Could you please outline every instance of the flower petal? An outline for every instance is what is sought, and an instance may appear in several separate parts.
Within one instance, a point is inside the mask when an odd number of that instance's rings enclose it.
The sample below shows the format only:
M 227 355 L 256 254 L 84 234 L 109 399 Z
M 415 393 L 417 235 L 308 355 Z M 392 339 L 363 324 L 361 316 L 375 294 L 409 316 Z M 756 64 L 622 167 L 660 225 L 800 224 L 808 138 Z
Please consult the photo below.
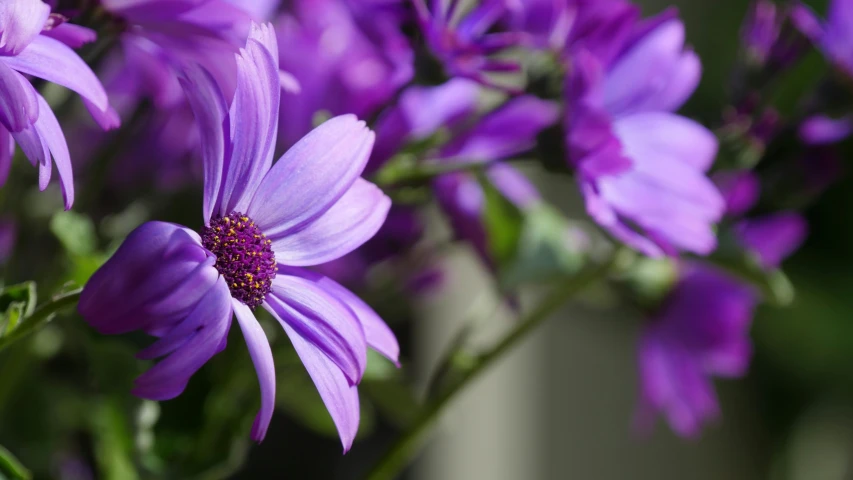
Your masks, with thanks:
M 374 236 L 384 223 L 391 205 L 391 200 L 375 185 L 359 177 L 352 186 L 332 207 L 301 230 L 281 236 L 270 236 L 277 263 L 294 266 L 312 266 L 334 260 L 356 249 Z
M 67 23 L 63 23 L 48 30 L 43 31 L 41 34 L 57 40 L 72 48 L 78 48 L 97 39 L 97 33 L 93 30 L 79 25 Z
M 364 332 L 354 313 L 343 303 L 319 285 L 303 277 L 287 275 L 287 270 L 283 270 L 273 281 L 272 291 L 267 297 L 264 306 L 280 323 L 289 325 L 308 341 L 312 343 L 334 362 L 347 378 L 350 384 L 357 384 L 363 375 L 367 360 L 367 345 Z
M 324 213 L 347 192 L 362 172 L 370 154 L 375 136 L 362 121 L 358 121 L 354 115 L 342 115 L 329 120 L 310 132 L 286 152 L 264 177 L 246 213 L 252 218 L 267 235 L 280 236 L 303 227 Z
M 7 65 L 5 61 L 7 57 L 0 57 L 0 124 L 4 125 L 10 132 L 18 132 L 24 130 L 38 118 L 38 102 L 36 98 L 37 94 L 29 82 L 21 75 Z
M 28 46 L 43 28 L 50 14 L 50 6 L 39 0 L 4 0 L 0 5 L 0 55 L 17 55 Z
M 115 253 L 88 281 L 81 295 L 78 311 L 90 325 L 103 334 L 117 334 L 150 327 L 158 323 L 165 324 L 186 317 L 186 304 L 182 301 L 169 311 L 159 301 L 166 295 L 184 284 L 191 273 L 209 257 L 201 245 L 198 235 L 181 226 L 163 222 L 147 222 L 132 232 Z M 153 315 L 146 310 L 149 305 L 158 305 L 157 315 Z
M 275 400 L 276 390 L 274 361 L 268 340 L 262 328 L 249 307 L 235 299 L 232 299 L 233 309 L 244 336 L 251 357 L 256 369 L 261 391 L 261 406 L 253 424 L 251 435 L 253 440 L 260 442 L 264 439 L 275 408 Z
M 363 329 L 367 345 L 381 354 L 399 366 L 399 356 L 400 348 L 397 340 L 393 332 L 374 310 L 356 295 L 332 279 L 312 271 L 297 268 L 279 267 L 279 272 L 291 276 L 297 276 L 312 282 L 345 304 L 356 316 Z
M 185 69 L 182 75 L 179 79 L 195 117 L 199 131 L 203 162 L 204 176 L 204 187 L 203 212 L 205 224 L 208 224 L 214 211 L 217 207 L 225 164 L 226 141 L 225 132 L 228 128 L 227 104 L 214 78 L 203 68 L 196 66 L 192 66 Z
M 60 176 L 60 182 L 66 210 L 71 208 L 74 198 L 74 188 L 72 167 L 68 148 L 65 137 L 53 112 L 41 95 L 37 95 L 40 114 L 35 123 L 24 131 L 12 133 L 24 152 L 32 161 L 37 161 L 39 165 L 39 186 L 42 191 L 46 188 L 50 179 L 52 167 L 49 160 L 52 157 Z
M 333 362 L 314 344 L 304 338 L 289 324 L 282 322 L 282 326 L 293 344 L 294 348 L 305 366 L 314 383 L 338 430 L 342 442 L 344 454 L 350 449 L 358 430 L 360 415 L 358 394 L 356 386 L 350 384 L 338 366 Z
M 154 357 L 169 353 L 168 356 L 135 380 L 135 387 L 131 393 L 152 400 L 167 400 L 180 395 L 186 387 L 188 381 L 207 361 L 220 351 L 219 347 L 227 335 L 231 322 L 231 297 L 224 279 L 220 277 L 216 284 L 196 306 L 186 318 L 168 334 L 147 349 L 141 352 L 143 357 Z
M 270 25 L 259 26 L 253 25 L 251 35 L 245 47 L 237 57 L 237 87 L 230 111 L 232 153 L 223 185 L 220 215 L 225 216 L 234 211 L 245 212 L 259 184 L 271 166 L 277 131 L 281 85 L 278 66 L 277 44 Z
M 100 111 L 108 111 L 109 105 L 106 92 L 97 77 L 81 58 L 67 46 L 58 40 L 39 35 L 27 47 L 16 56 L 2 59 L 8 66 L 22 73 L 35 76 L 66 87 L 76 92 L 84 98 L 88 100 Z

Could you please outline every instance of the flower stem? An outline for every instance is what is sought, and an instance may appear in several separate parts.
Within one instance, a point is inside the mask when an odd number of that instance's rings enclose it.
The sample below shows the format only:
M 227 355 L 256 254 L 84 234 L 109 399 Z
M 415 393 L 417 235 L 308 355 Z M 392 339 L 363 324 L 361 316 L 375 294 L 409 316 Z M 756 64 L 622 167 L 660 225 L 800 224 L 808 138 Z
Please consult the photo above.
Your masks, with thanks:
M 76 290 L 62 294 L 54 298 L 49 302 L 42 305 L 35 310 L 32 315 L 24 319 L 20 325 L 7 335 L 0 337 L 0 351 L 24 337 L 38 330 L 51 321 L 58 312 L 66 308 L 77 304 L 79 300 L 82 289 L 76 289 Z
M 612 261 L 608 261 L 604 264 L 593 268 L 584 273 L 564 282 L 557 287 L 530 312 L 524 317 L 497 343 L 477 357 L 475 361 L 467 364 L 464 371 L 433 398 L 428 400 L 422 409 L 420 414 L 409 427 L 366 476 L 370 480 L 390 480 L 396 478 L 399 473 L 419 450 L 427 434 L 447 405 L 476 378 L 539 326 L 574 295 L 605 275 L 609 271 Z M 457 351 L 453 351 L 448 354 L 453 356 Z

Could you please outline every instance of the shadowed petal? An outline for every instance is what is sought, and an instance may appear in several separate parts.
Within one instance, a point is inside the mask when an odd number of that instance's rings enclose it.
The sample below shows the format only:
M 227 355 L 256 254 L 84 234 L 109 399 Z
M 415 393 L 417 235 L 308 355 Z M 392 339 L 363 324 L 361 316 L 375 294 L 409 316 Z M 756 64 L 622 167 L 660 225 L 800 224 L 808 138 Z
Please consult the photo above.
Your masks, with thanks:
M 142 358 L 150 358 L 172 353 L 135 380 L 135 387 L 132 394 L 153 400 L 166 400 L 176 397 L 185 389 L 190 377 L 218 352 L 223 339 L 227 336 L 231 321 L 231 297 L 224 279 L 220 278 L 215 285 L 184 320 L 169 333 L 147 349 L 141 352 Z
M 37 36 L 19 55 L 2 59 L 8 66 L 22 73 L 35 76 L 66 87 L 74 91 L 91 102 L 99 111 L 107 111 L 109 107 L 107 95 L 98 78 L 80 57 L 66 45 L 55 39 L 42 36 Z
M 34 89 L 24 77 L 5 64 L 6 57 L 0 57 L 0 123 L 12 132 L 18 132 L 25 129 L 38 118 L 39 111 L 38 107 L 37 94 Z
M 762 265 L 766 268 L 778 268 L 782 261 L 798 249 L 807 236 L 808 226 L 805 219 L 796 212 L 779 212 L 760 217 L 744 220 L 736 226 L 736 232 L 740 240 L 746 247 L 757 255 Z
M 340 369 L 315 345 L 301 336 L 295 329 L 285 322 L 281 323 L 313 381 L 337 428 L 342 442 L 344 454 L 350 449 L 357 433 L 360 417 L 358 393 L 356 386 L 350 385 Z
M 195 66 L 186 68 L 180 78 L 180 82 L 185 92 L 198 126 L 202 153 L 204 173 L 204 186 L 203 213 L 205 224 L 209 224 L 212 214 L 217 208 L 225 162 L 226 143 L 225 132 L 228 128 L 227 105 L 222 93 L 213 77 L 205 70 L 200 67 Z
M 253 25 L 251 35 L 245 47 L 237 57 L 237 87 L 230 111 L 231 135 L 233 149 L 223 187 L 220 215 L 224 216 L 235 211 L 245 212 L 259 184 L 271 166 L 279 117 L 278 112 L 281 87 L 278 66 L 277 44 L 270 32 L 271 25 Z
M 265 436 L 274 411 L 276 390 L 274 361 L 269 343 L 263 330 L 249 307 L 237 300 L 232 300 L 233 309 L 241 329 L 257 373 L 261 392 L 261 406 L 253 424 L 251 435 L 252 439 L 258 442 L 262 441 Z
M 335 281 L 330 278 L 309 270 L 279 266 L 279 273 L 290 276 L 296 276 L 312 282 L 342 302 L 355 314 L 363 329 L 367 345 L 381 354 L 399 366 L 399 345 L 393 332 L 374 310 L 357 296 Z
M 354 250 L 373 237 L 385 221 L 392 201 L 375 185 L 359 177 L 346 194 L 328 210 L 301 230 L 278 237 L 271 236 L 273 250 L 279 263 L 294 266 L 310 266 L 332 261 Z
M 44 26 L 50 14 L 50 6 L 39 0 L 4 0 L 0 5 L 0 55 L 17 55 L 29 45 L 38 35 Z
M 6 128 L 0 125 L 0 188 L 6 183 L 10 171 L 11 163 L 14 155 L 15 145 L 13 138 Z
M 279 322 L 288 324 L 304 338 L 313 344 L 334 362 L 347 378 L 350 384 L 358 384 L 366 366 L 367 356 L 367 346 L 364 332 L 354 313 L 342 302 L 319 285 L 305 278 L 280 273 L 273 281 L 272 292 L 267 296 L 265 307 Z
M 170 326 L 171 322 L 178 320 L 187 314 L 184 301 L 167 311 L 167 305 L 159 304 L 163 297 L 185 283 L 188 275 L 209 258 L 201 245 L 198 235 L 178 225 L 162 222 L 147 222 L 132 232 L 115 253 L 88 281 L 81 295 L 78 310 L 85 320 L 101 333 L 108 334 L 124 333 L 157 325 Z M 150 305 L 158 305 L 157 315 L 153 315 L 145 309 Z
M 72 48 L 78 48 L 97 39 L 97 33 L 93 30 L 79 25 L 67 23 L 63 23 L 51 29 L 43 31 L 42 35 L 48 36 L 57 40 Z
M 364 123 L 352 115 L 342 115 L 329 120 L 310 132 L 286 152 L 267 174 L 261 183 L 250 206 L 246 212 L 268 236 L 280 236 L 303 227 L 322 214 L 347 192 L 362 172 L 371 152 L 374 136 Z
M 70 209 L 74 200 L 74 192 L 73 175 L 69 151 L 63 132 L 53 112 L 43 98 L 39 94 L 37 98 L 40 113 L 39 117 L 33 125 L 23 131 L 12 134 L 26 155 L 33 161 L 37 162 L 39 166 L 39 189 L 44 190 L 47 186 L 51 176 L 52 166 L 49 160 L 52 156 L 60 176 L 60 183 L 66 210 Z

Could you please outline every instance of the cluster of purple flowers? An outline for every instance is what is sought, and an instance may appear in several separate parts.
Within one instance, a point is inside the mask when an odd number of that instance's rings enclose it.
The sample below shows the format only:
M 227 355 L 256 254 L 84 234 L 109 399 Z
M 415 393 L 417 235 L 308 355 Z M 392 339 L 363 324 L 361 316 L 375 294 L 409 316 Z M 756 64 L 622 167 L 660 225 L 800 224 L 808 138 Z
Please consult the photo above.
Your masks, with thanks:
M 201 231 L 157 220 L 140 225 L 84 286 L 78 312 L 97 332 L 115 335 L 139 330 L 158 338 L 137 357 L 161 360 L 136 380 L 135 395 L 159 401 L 177 397 L 200 368 L 224 348 L 234 316 L 243 334 L 260 382 L 261 404 L 251 436 L 264 439 L 275 405 L 275 375 L 271 347 L 254 311 L 260 306 L 280 323 L 328 407 L 346 451 L 351 447 L 359 425 L 358 385 L 366 369 L 368 347 L 398 364 L 400 351 L 394 334 L 373 309 L 342 285 L 363 288 L 373 267 L 405 257 L 425 236 L 419 201 L 394 203 L 400 185 L 377 185 L 386 173 L 408 168 L 438 172 L 415 186 L 440 207 L 455 238 L 468 243 L 494 275 L 502 271 L 485 220 L 491 186 L 523 215 L 546 201 L 511 161 L 534 154 L 548 136 L 558 135 L 564 171 L 572 174 L 590 218 L 614 241 L 649 257 L 670 258 L 678 279 L 648 321 L 639 343 L 640 397 L 639 420 L 643 425 L 661 411 L 678 434 L 693 435 L 719 411 L 710 378 L 744 376 L 750 361 L 749 326 L 762 294 L 746 281 L 706 260 L 725 234 L 763 270 L 773 270 L 805 240 L 806 222 L 796 211 L 757 209 L 761 179 L 746 165 L 715 165 L 720 147 L 719 133 L 729 127 L 766 146 L 781 128 L 778 113 L 747 107 L 746 97 L 733 99 L 737 119 L 715 131 L 679 112 L 696 90 L 703 74 L 699 56 L 686 45 L 686 27 L 673 8 L 646 19 L 629 0 L 483 0 L 470 5 L 458 0 L 310 0 L 241 2 L 224 0 L 102 0 L 93 13 L 107 36 L 93 71 L 72 49 L 96 41 L 96 32 L 74 24 L 39 0 L 8 0 L 0 4 L 0 185 L 6 182 L 16 143 L 39 171 L 39 188 L 46 189 L 55 162 L 67 209 L 75 202 L 71 155 L 58 119 L 30 79 L 36 77 L 76 91 L 99 127 L 76 126 L 71 151 L 83 163 L 111 137 L 102 132 L 144 115 L 135 139 L 118 146 L 116 174 L 119 184 L 151 176 L 158 187 L 191 183 L 203 176 Z M 800 4 L 785 9 L 761 0 L 752 7 L 743 32 L 748 67 L 771 75 L 792 65 L 812 42 L 842 75 L 853 76 L 853 1 L 833 0 L 826 23 Z M 810 154 L 821 153 L 853 132 L 853 118 L 833 116 L 817 103 L 803 121 L 793 122 Z M 528 85 L 525 67 L 529 56 L 551 63 L 546 80 L 560 88 L 544 93 Z M 407 271 L 409 283 L 422 285 L 423 271 Z M 827 174 L 812 183 L 812 194 L 826 186 Z

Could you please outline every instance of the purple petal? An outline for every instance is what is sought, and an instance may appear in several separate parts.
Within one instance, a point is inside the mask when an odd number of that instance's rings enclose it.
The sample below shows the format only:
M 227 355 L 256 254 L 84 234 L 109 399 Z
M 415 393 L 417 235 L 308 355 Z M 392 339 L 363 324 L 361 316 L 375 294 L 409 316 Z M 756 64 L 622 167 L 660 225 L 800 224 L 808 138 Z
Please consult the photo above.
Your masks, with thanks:
M 367 359 L 367 346 L 364 332 L 361 325 L 353 312 L 342 302 L 320 285 L 302 277 L 287 275 L 286 271 L 276 276 L 273 282 L 273 288 L 265 303 L 265 307 L 281 324 L 287 324 L 296 331 L 307 341 L 314 345 L 333 361 L 353 385 L 358 383 L 363 375 Z
M 38 107 L 37 94 L 29 82 L 21 75 L 7 65 L 5 57 L 0 57 L 0 124 L 4 125 L 10 132 L 19 132 L 25 129 L 38 118 Z
M 260 386 L 261 394 L 261 406 L 253 424 L 251 435 L 253 440 L 260 442 L 264 439 L 275 408 L 276 387 L 274 362 L 269 342 L 262 328 L 249 307 L 237 300 L 232 300 L 233 309 L 244 336 L 251 357 L 254 363 Z
M 246 214 L 255 220 L 259 227 L 269 236 L 279 236 L 304 227 L 325 212 L 347 192 L 362 172 L 370 154 L 375 135 L 353 115 L 343 115 L 329 120 L 313 130 L 288 150 L 264 177 Z
M 182 301 L 169 311 L 163 310 L 167 305 L 158 305 L 157 315 L 152 315 L 146 308 L 151 304 L 157 304 L 162 298 L 185 284 L 188 276 L 209 258 L 196 233 L 178 225 L 162 222 L 149 222 L 140 226 L 129 235 L 116 252 L 88 281 L 81 295 L 78 310 L 85 320 L 102 334 L 124 333 L 174 321 L 186 315 L 186 303 Z
M 357 433 L 360 417 L 358 393 L 356 386 L 350 384 L 339 367 L 312 343 L 304 338 L 293 328 L 285 322 L 281 323 L 313 381 L 337 428 L 342 442 L 344 454 L 350 449 Z
M 822 115 L 817 115 L 808 118 L 800 125 L 798 133 L 801 140 L 805 143 L 811 145 L 823 145 L 836 143 L 845 139 L 853 132 L 853 116 L 846 116 L 838 118 L 833 118 Z
M 745 220 L 737 225 L 736 230 L 739 237 L 746 247 L 756 253 L 765 268 L 777 268 L 783 260 L 796 251 L 804 241 L 807 235 L 808 226 L 805 220 L 801 215 L 791 212 L 781 212 L 752 219 Z
M 0 125 L 0 187 L 6 184 L 9 174 L 12 160 L 14 155 L 15 145 L 13 138 L 6 128 Z
M 94 30 L 78 25 L 67 23 L 63 23 L 51 29 L 43 31 L 41 34 L 57 40 L 72 48 L 78 48 L 97 39 L 97 34 Z
M 0 55 L 17 55 L 28 46 L 44 27 L 50 14 L 50 6 L 39 0 L 4 0 L 0 5 Z
M 227 106 L 221 91 L 212 76 L 205 70 L 200 67 L 189 67 L 183 72 L 180 81 L 194 114 L 199 131 L 203 162 L 204 179 L 203 217 L 206 225 L 211 219 L 213 212 L 217 207 L 221 183 L 225 165 L 226 140 L 225 132 L 228 128 Z
M 49 106 L 40 94 L 37 98 L 40 113 L 39 117 L 32 126 L 20 132 L 12 134 L 18 142 L 25 154 L 32 160 L 36 160 L 39 164 L 40 189 L 44 191 L 49 180 L 52 167 L 49 160 L 52 157 L 60 176 L 60 182 L 66 210 L 70 209 L 74 200 L 74 190 L 73 175 L 69 151 L 64 135 L 55 116 Z
M 363 329 L 367 345 L 381 354 L 399 366 L 399 344 L 393 332 L 372 308 L 349 290 L 330 278 L 308 270 L 285 267 L 279 267 L 279 271 L 290 276 L 297 276 L 314 283 L 346 305 L 356 316 Z
M 482 161 L 502 159 L 525 151 L 535 146 L 536 137 L 540 131 L 556 122 L 560 111 L 556 104 L 530 96 L 521 96 L 508 101 L 505 105 L 485 116 L 470 130 L 459 137 L 442 150 L 442 157 L 456 157 L 463 160 Z
M 737 217 L 742 215 L 752 208 L 758 200 L 760 192 L 760 185 L 758 177 L 752 171 L 744 170 L 742 171 L 725 171 L 715 174 L 713 178 L 714 182 L 720 190 L 726 202 L 726 214 L 730 216 Z
M 252 32 L 245 49 L 237 56 L 237 67 L 238 81 L 234 99 L 229 115 L 231 124 L 232 153 L 223 185 L 220 215 L 225 216 L 234 211 L 245 212 L 259 184 L 271 166 L 278 124 L 278 112 L 281 87 L 279 77 L 277 45 L 270 25 L 261 26 L 253 25 Z
M 135 380 L 135 387 L 131 393 L 141 397 L 160 401 L 174 398 L 182 393 L 192 375 L 217 353 L 221 351 L 219 347 L 227 336 L 231 321 L 231 300 L 229 291 L 224 279 L 220 278 L 186 318 L 168 334 L 141 353 L 145 356 L 153 357 L 168 354 L 168 356 Z
M 489 167 L 486 174 L 491 183 L 508 199 L 520 208 L 527 208 L 540 201 L 541 197 L 535 186 L 520 172 L 511 165 L 503 164 L 497 164 Z
M 691 52 L 684 52 L 684 25 L 678 20 L 671 20 L 662 24 L 634 45 L 610 70 L 604 87 L 607 110 L 612 114 L 624 114 L 648 111 L 675 111 L 692 93 L 698 84 L 701 74 L 701 66 L 697 56 Z
M 819 43 L 824 34 L 824 28 L 819 19 L 811 9 L 804 5 L 798 2 L 792 6 L 789 16 L 792 23 L 801 33 L 811 41 L 815 43 Z
M 285 265 L 298 266 L 310 266 L 332 261 L 354 250 L 373 237 L 384 223 L 392 202 L 381 190 L 371 183 L 359 178 L 352 186 L 332 207 L 301 230 L 281 236 L 270 236 L 277 262 Z
M 614 129 L 630 158 L 662 156 L 677 160 L 685 165 L 702 172 L 708 170 L 716 157 L 718 146 L 718 142 L 714 134 L 702 125 L 692 120 L 674 114 L 653 112 L 633 115 L 621 118 L 614 124 Z
M 107 111 L 109 107 L 107 95 L 99 80 L 82 59 L 72 50 L 60 41 L 43 36 L 38 36 L 18 56 L 3 58 L 3 61 L 10 67 L 22 73 L 35 76 L 66 87 L 76 92 L 89 101 L 98 109 L 102 111 Z

